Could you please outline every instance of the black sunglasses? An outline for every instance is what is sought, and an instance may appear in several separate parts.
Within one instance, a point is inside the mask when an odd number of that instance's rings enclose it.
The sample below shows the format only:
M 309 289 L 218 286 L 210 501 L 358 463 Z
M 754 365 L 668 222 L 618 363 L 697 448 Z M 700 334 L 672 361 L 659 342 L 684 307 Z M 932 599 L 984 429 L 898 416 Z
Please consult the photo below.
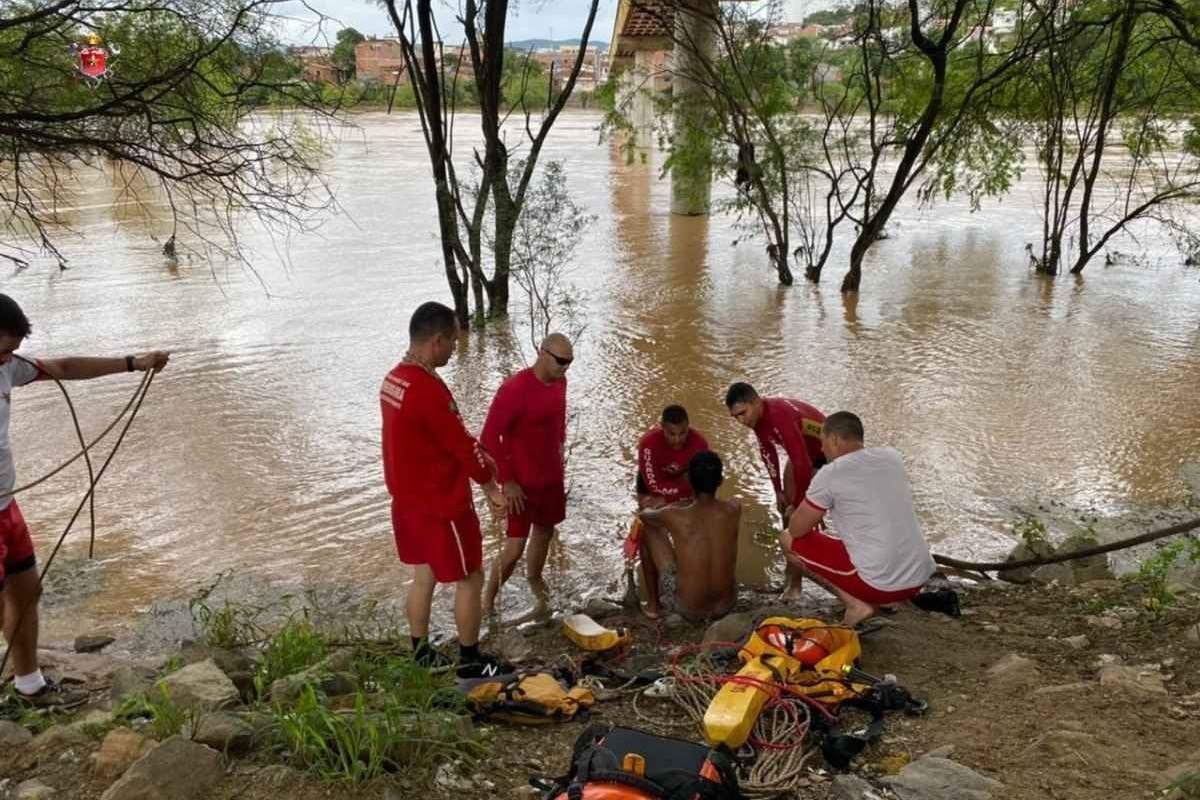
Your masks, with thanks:
M 557 355 L 542 347 L 542 352 L 550 356 L 560 367 L 569 367 L 573 361 L 572 357 L 565 358 Z

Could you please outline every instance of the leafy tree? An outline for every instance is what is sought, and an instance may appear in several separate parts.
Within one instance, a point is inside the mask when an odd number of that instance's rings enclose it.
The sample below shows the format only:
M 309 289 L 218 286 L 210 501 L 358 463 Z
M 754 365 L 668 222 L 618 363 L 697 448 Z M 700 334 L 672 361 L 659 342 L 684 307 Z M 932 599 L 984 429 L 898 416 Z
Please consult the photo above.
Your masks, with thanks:
M 345 28 L 337 32 L 332 58 L 334 66 L 339 72 L 342 80 L 353 80 L 356 76 L 356 59 L 355 50 L 356 46 L 367 38 L 354 28 Z
M 53 210 L 69 202 L 72 172 L 82 169 L 108 170 L 128 187 L 157 187 L 172 211 L 173 227 L 167 250 L 172 253 L 180 225 L 190 234 L 182 246 L 202 241 L 236 257 L 239 253 L 233 220 L 246 212 L 272 224 L 302 224 L 328 199 L 317 170 L 319 150 L 307 122 L 320 118 L 298 113 L 279 118 L 252 118 L 256 93 L 288 98 L 298 109 L 317 109 L 316 101 L 303 86 L 281 78 L 277 43 L 272 39 L 274 0 L 158 0 L 152 4 L 125 0 L 7 3 L 0 12 L 0 211 L 8 237 L 0 247 L 0 256 L 24 266 L 31 246 L 39 246 L 62 261 Z M 78 57 L 69 46 L 97 34 L 111 53 L 111 72 L 96 88 L 80 79 Z

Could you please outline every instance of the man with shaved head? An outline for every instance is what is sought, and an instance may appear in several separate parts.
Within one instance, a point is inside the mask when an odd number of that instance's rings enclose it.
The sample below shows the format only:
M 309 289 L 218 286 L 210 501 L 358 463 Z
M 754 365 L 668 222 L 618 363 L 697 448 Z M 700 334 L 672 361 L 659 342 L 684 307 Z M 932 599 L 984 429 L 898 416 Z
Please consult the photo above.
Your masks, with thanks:
M 547 593 L 542 574 L 555 526 L 565 519 L 566 373 L 574 358 L 572 343 L 566 336 L 553 332 L 542 342 L 533 365 L 514 374 L 501 385 L 492 402 L 481 436 L 481 442 L 495 458 L 508 507 L 507 535 L 498 568 L 492 568 L 483 602 L 484 613 L 491 613 L 500 586 L 510 577 L 521 557 L 525 553 L 528 580 L 539 601 L 539 608 L 546 604 Z

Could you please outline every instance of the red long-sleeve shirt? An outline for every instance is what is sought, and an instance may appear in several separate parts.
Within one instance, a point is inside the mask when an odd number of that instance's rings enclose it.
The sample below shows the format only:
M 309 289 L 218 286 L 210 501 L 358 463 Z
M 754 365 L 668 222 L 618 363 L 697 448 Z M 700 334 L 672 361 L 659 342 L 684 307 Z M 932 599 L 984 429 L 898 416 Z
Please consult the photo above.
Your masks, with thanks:
M 384 378 L 380 393 L 383 429 L 383 462 L 386 485 L 395 502 L 410 510 L 419 510 L 440 518 L 452 518 L 473 504 L 469 480 L 484 483 L 491 479 L 490 470 L 478 456 L 476 441 L 466 430 L 450 390 L 435 374 L 418 364 L 401 362 Z
M 516 481 L 523 489 L 562 486 L 564 482 L 564 456 L 566 436 L 566 397 L 567 387 L 565 378 L 545 385 L 530 368 L 525 368 L 507 379 L 499 388 L 491 404 L 480 439 L 485 448 L 495 457 L 501 482 Z
M 638 441 L 638 467 L 642 485 L 648 494 L 662 497 L 669 503 L 691 498 L 694 494 L 687 477 L 688 463 L 696 453 L 709 449 L 709 445 L 704 436 L 694 429 L 689 429 L 683 448 L 679 450 L 672 450 L 661 427 L 656 425 Z
M 826 416 L 814 407 L 801 401 L 784 398 L 763 398 L 764 409 L 761 417 L 754 429 L 760 448 L 760 453 L 777 495 L 785 497 L 777 445 L 782 445 L 792 466 L 794 487 L 793 502 L 798 503 L 803 500 L 814 471 L 813 464 L 824 461 L 821 445 L 821 428 Z

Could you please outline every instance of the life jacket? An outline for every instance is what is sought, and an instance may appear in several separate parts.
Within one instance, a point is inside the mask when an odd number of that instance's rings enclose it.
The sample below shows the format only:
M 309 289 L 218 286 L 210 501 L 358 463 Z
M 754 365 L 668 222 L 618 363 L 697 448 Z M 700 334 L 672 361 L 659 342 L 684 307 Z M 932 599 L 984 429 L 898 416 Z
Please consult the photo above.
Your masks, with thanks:
M 554 675 L 542 672 L 512 674 L 490 679 L 485 678 L 462 682 L 460 687 L 467 695 L 468 706 L 476 718 L 529 725 L 541 725 L 569 720 L 586 714 L 595 701 L 593 693 L 587 688 L 576 686 L 567 689 Z
M 585 730 L 576 740 L 568 773 L 556 779 L 531 778 L 531 785 L 541 790 L 543 800 L 745 800 L 738 787 L 732 754 L 723 748 L 712 749 L 692 742 L 660 736 L 634 729 L 608 725 L 594 725 Z

